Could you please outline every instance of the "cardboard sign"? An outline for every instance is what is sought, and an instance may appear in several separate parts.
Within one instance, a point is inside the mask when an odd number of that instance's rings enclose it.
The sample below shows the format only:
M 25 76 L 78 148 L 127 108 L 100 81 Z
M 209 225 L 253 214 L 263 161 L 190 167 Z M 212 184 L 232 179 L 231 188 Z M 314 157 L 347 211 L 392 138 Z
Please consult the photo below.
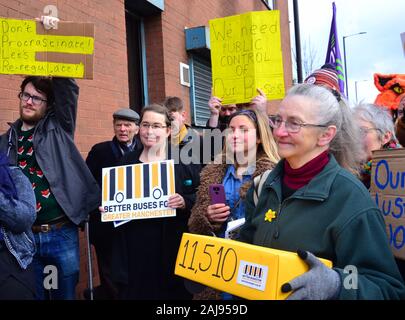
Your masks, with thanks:
M 384 217 L 390 246 L 395 257 L 405 259 L 405 149 L 397 149 L 393 150 L 383 150 L 373 151 L 371 189 L 371 194 L 377 205 L 381 210 Z
M 41 76 L 52 76 L 93 79 L 94 30 L 94 24 L 90 23 L 58 22 L 58 29 L 45 30 L 41 22 L 30 20 L 18 20 L 14 19 L 0 18 L 0 34 L 1 38 L 0 49 L 0 73 L 5 74 L 17 74 Z
M 245 13 L 245 14 L 210 20 L 210 35 L 213 87 L 213 94 L 222 99 L 222 104 L 241 103 L 249 102 L 254 97 L 258 95 L 257 88 L 262 89 L 269 100 L 282 99 L 285 93 L 280 30 L 280 14 L 277 10 Z
M 175 274 L 217 289 L 246 299 L 265 300 L 279 300 L 287 298 L 291 293 L 281 293 L 281 286 L 285 283 L 309 270 L 307 264 L 295 253 L 258 246 L 227 239 L 184 233 L 182 238 L 177 257 L 175 269 Z M 320 259 L 326 266 L 333 267 L 330 260 Z
M 105 211 L 102 215 L 102 222 L 130 220 L 176 216 L 176 210 L 168 207 L 168 198 L 175 193 L 174 170 L 174 160 L 163 161 L 132 165 L 103 168 L 102 175 L 103 179 L 102 184 L 102 205 Z

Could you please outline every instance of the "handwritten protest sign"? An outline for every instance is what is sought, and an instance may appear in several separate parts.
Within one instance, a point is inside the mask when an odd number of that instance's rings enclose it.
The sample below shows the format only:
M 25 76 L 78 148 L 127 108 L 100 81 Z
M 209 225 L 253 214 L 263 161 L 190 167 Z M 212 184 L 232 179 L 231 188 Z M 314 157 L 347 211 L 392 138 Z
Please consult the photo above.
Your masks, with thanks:
M 168 198 L 175 193 L 174 170 L 174 161 L 171 160 L 141 164 L 104 168 L 102 174 L 103 178 L 102 185 L 102 205 L 105 211 L 102 215 L 102 222 L 117 221 L 166 217 L 175 216 L 177 211 L 168 207 Z
M 383 214 L 385 221 L 390 245 L 394 255 L 399 258 L 405 259 L 405 149 L 398 149 L 394 150 L 379 150 L 373 152 L 372 169 L 371 194 Z
M 284 97 L 284 80 L 280 31 L 280 14 L 277 10 L 245 13 L 245 14 L 210 20 L 210 37 L 213 87 L 213 94 L 223 99 L 223 104 L 248 102 L 259 93 L 255 89 L 259 88 L 263 90 L 269 100 L 280 99 Z
M 88 23 L 58 22 L 58 29 L 45 30 L 41 22 L 30 20 L 23 20 L 0 18 L 0 34 L 1 38 L 0 47 L 0 73 L 5 74 L 18 74 L 42 76 L 56 76 L 93 79 L 93 74 L 94 30 L 94 24 Z

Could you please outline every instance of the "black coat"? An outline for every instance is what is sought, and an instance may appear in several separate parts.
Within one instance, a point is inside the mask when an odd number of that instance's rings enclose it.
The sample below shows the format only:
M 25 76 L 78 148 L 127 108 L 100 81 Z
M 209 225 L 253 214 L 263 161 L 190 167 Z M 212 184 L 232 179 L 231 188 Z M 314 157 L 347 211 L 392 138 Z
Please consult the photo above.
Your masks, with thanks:
M 115 137 L 111 141 L 107 141 L 99 143 L 93 146 L 86 159 L 86 163 L 100 188 L 102 187 L 102 169 L 108 167 L 118 166 L 123 156 L 122 152 L 119 146 L 119 143 Z M 90 215 L 89 234 L 91 243 L 95 245 L 101 242 L 109 241 L 115 228 L 114 227 L 112 222 L 101 222 L 100 213 L 98 209 L 92 211 Z M 138 152 L 142 149 L 142 145 L 136 137 L 136 143 L 134 149 Z M 94 189 L 94 192 L 100 192 L 100 189 Z
M 186 209 L 177 209 L 175 217 L 134 220 L 119 227 L 121 230 L 120 239 L 116 238 L 117 242 L 113 252 L 115 259 L 116 266 L 114 267 L 116 280 L 121 283 L 120 287 L 125 289 L 119 294 L 122 299 L 190 299 L 191 295 L 185 290 L 183 279 L 174 275 L 175 262 L 182 234 L 188 231 L 187 224 L 191 209 L 195 201 L 196 193 L 200 180 L 201 165 L 185 165 L 181 163 L 175 163 L 175 191 L 185 199 Z M 140 163 L 139 159 L 140 153 L 132 152 L 122 159 L 122 165 Z

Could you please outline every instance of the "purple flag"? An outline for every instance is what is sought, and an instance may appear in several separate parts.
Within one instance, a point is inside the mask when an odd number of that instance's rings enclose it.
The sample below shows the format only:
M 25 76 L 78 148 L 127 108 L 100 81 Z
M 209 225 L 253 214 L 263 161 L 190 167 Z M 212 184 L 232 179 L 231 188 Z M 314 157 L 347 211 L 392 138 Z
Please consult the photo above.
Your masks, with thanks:
M 345 78 L 341 56 L 338 41 L 338 36 L 336 26 L 336 7 L 334 2 L 332 3 L 333 9 L 333 14 L 330 32 L 327 53 L 326 57 L 325 64 L 332 64 L 335 66 L 338 78 L 339 85 L 341 94 L 345 95 Z

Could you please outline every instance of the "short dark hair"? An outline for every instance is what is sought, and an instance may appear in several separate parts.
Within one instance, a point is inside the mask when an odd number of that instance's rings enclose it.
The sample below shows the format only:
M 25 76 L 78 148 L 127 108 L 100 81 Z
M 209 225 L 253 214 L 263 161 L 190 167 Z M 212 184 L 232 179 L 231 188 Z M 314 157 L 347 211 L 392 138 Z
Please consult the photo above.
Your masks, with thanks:
M 179 112 L 184 110 L 184 106 L 182 101 L 179 97 L 173 96 L 167 96 L 163 104 L 169 111 L 170 112 Z
M 171 127 L 171 121 L 173 120 L 169 113 L 168 109 L 165 106 L 158 104 L 155 103 L 144 107 L 141 112 L 140 121 L 141 122 L 142 122 L 144 114 L 149 111 L 163 115 L 165 118 L 165 122 L 168 127 Z
M 31 83 L 37 91 L 41 93 L 46 95 L 47 105 L 50 106 L 54 103 L 55 97 L 54 98 L 53 84 L 51 79 L 47 77 L 29 76 L 25 78 L 21 84 L 20 88 L 22 93 L 28 83 Z

